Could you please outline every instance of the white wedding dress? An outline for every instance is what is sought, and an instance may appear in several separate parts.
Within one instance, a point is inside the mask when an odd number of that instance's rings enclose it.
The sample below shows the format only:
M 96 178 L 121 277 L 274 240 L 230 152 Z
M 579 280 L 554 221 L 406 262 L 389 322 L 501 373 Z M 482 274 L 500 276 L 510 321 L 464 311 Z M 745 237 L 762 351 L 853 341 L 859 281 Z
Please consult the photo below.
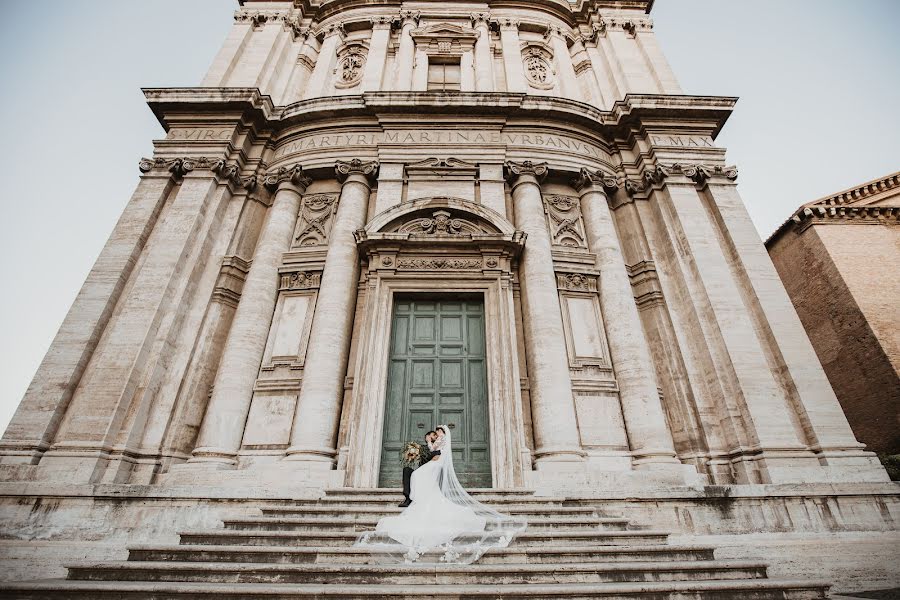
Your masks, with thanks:
M 375 531 L 362 534 L 355 544 L 370 549 L 375 557 L 382 560 L 415 564 L 468 564 L 475 561 L 491 547 L 506 547 L 515 536 L 527 527 L 525 519 L 503 515 L 473 499 L 458 482 L 453 465 L 451 435 L 445 426 L 446 435 L 435 443 L 432 450 L 441 450 L 440 457 L 421 466 L 413 472 L 410 485 L 411 504 L 399 515 L 383 517 L 378 523 Z

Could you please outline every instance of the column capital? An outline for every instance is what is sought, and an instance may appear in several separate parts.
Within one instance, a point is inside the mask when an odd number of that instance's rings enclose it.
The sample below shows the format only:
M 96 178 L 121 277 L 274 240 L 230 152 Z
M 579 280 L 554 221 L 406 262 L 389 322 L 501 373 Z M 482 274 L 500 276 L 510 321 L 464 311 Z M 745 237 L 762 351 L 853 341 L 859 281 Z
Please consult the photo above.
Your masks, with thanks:
M 390 16 L 377 16 L 369 18 L 369 21 L 373 30 L 390 29 L 392 24 L 395 19 Z
M 353 179 L 370 186 L 376 177 L 380 164 L 376 161 L 363 161 L 359 159 L 353 159 L 350 161 L 336 161 L 335 168 L 337 178 L 340 182 L 345 183 L 350 180 L 353 175 L 357 175 Z
M 420 20 L 420 11 L 405 10 L 401 10 L 399 13 L 399 18 L 401 27 L 402 27 L 409 23 L 415 26 L 417 26 Z
M 593 189 L 600 191 L 606 194 L 612 193 L 620 187 L 618 182 L 614 176 L 605 173 L 600 170 L 592 171 L 586 168 L 582 168 L 579 173 L 572 181 L 573 186 L 580 192 L 584 193 Z
M 319 28 L 316 32 L 317 36 L 321 34 L 325 38 L 337 35 L 342 39 L 346 34 L 343 23 L 341 22 L 334 22 Z
M 292 166 L 286 166 L 280 167 L 277 171 L 267 173 L 264 182 L 264 186 L 272 192 L 274 192 L 285 187 L 289 187 L 300 188 L 298 193 L 303 193 L 313 180 L 304 174 L 301 164 L 297 163 Z
M 549 170 L 546 162 L 537 163 L 527 160 L 519 163 L 512 161 L 507 161 L 505 164 L 506 178 L 509 183 L 514 186 L 530 179 L 537 185 L 547 174 Z
M 506 30 L 514 30 L 518 32 L 519 20 L 513 18 L 507 17 L 497 18 L 501 31 Z
M 474 12 L 470 14 L 470 19 L 472 22 L 474 29 L 482 25 L 489 29 L 492 17 L 490 12 Z

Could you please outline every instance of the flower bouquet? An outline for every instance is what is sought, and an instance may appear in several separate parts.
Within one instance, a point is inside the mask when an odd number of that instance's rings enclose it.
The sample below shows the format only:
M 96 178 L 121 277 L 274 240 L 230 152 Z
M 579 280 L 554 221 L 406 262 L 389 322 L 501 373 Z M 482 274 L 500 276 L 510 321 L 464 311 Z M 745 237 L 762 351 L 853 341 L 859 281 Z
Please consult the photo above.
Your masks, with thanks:
M 422 448 L 420 444 L 416 442 L 407 442 L 403 447 L 400 454 L 401 462 L 404 467 L 408 467 L 414 469 L 418 467 L 420 458 L 422 454 Z

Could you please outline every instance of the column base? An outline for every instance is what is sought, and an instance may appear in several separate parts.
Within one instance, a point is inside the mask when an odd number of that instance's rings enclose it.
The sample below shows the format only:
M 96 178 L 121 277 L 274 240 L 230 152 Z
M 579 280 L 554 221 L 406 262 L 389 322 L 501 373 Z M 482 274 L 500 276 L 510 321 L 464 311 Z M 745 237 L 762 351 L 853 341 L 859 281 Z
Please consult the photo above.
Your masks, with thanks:
M 584 463 L 587 453 L 580 449 L 565 447 L 545 447 L 534 450 L 534 466 L 535 470 L 544 470 L 550 468 L 556 469 L 568 465 L 578 466 Z
M 330 470 L 334 468 L 337 451 L 333 448 L 312 448 L 308 447 L 292 446 L 286 450 L 282 461 L 293 462 L 301 462 L 308 463 L 309 468 L 325 470 Z
M 211 447 L 199 447 L 194 449 L 191 456 L 186 463 L 175 467 L 183 467 L 188 465 L 201 466 L 205 465 L 212 469 L 234 469 L 237 465 L 237 457 L 236 453 L 221 448 Z

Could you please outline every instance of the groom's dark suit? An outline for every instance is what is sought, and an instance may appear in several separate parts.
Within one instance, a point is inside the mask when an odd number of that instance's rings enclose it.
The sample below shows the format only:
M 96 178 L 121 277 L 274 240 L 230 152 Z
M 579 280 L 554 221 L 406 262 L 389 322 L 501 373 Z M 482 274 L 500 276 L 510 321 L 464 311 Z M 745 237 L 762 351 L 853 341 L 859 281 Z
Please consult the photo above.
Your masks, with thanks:
M 399 505 L 402 507 L 408 506 L 411 502 L 410 496 L 411 488 L 411 477 L 414 470 L 413 468 L 406 466 L 403 469 L 403 485 L 404 501 Z M 420 467 L 430 461 L 433 455 L 426 444 L 422 445 L 422 451 L 419 460 L 419 465 Z

